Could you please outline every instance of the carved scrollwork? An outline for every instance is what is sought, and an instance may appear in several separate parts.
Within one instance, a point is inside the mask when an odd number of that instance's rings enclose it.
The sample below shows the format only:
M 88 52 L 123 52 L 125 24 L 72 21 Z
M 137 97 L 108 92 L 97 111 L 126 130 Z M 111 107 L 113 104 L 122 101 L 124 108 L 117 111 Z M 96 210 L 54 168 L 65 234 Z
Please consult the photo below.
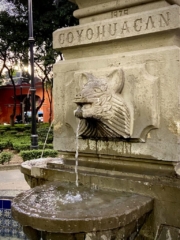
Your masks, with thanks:
M 77 105 L 77 108 L 74 112 L 75 116 L 81 119 L 80 124 L 79 135 L 85 138 L 130 138 L 130 115 L 129 110 L 121 94 L 124 86 L 124 74 L 122 69 L 117 69 L 113 71 L 107 76 L 102 78 L 95 77 L 92 73 L 83 73 L 81 78 L 84 78 L 86 82 L 80 91 L 76 96 L 74 101 Z

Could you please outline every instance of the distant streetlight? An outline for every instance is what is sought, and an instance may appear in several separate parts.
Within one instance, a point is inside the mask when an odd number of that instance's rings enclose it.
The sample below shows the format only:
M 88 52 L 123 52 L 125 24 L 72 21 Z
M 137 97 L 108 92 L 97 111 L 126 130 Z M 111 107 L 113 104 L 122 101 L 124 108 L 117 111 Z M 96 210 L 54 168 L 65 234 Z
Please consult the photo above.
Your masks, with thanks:
M 28 0 L 28 10 L 29 28 L 29 39 L 28 39 L 30 46 L 30 56 L 31 74 L 31 86 L 30 90 L 31 94 L 31 104 L 32 118 L 31 135 L 31 149 L 37 149 L 38 147 L 38 137 L 36 127 L 36 109 L 35 94 L 36 92 L 34 78 L 34 56 L 33 52 L 34 44 L 33 29 L 33 25 L 32 8 L 32 0 Z

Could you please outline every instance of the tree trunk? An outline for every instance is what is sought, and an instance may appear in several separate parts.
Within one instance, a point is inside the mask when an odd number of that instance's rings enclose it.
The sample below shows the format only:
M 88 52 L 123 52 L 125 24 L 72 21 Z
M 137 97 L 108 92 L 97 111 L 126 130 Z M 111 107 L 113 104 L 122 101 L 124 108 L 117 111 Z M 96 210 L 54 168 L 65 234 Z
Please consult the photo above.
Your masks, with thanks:
M 16 88 L 12 75 L 10 71 L 9 70 L 9 74 L 13 87 L 13 92 L 14 104 L 13 108 L 12 113 L 10 116 L 10 125 L 13 126 L 14 126 L 14 121 L 16 113 Z

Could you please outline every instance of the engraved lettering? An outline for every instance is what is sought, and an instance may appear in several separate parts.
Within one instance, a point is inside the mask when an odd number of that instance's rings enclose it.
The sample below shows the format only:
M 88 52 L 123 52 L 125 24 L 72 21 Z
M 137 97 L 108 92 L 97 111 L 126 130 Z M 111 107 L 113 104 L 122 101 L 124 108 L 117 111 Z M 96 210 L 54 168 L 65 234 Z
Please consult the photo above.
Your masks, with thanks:
M 123 24 L 122 30 L 122 34 L 124 30 L 125 31 L 129 32 L 129 28 L 127 22 L 126 20 Z
M 102 22 L 98 21 L 96 22 L 92 22 L 91 25 L 83 25 L 79 27 L 73 28 L 63 29 L 55 33 L 55 38 L 56 36 L 57 41 L 55 41 L 55 48 L 59 48 L 84 44 L 90 44 L 91 42 L 96 43 L 105 41 L 109 41 L 133 36 L 137 36 L 142 34 L 146 34 L 150 32 L 161 32 L 165 29 L 176 29 L 179 22 L 178 18 L 172 16 L 178 16 L 179 12 L 179 8 L 174 6 L 174 9 L 160 10 L 148 14 L 147 12 L 140 15 L 131 14 L 129 17 L 125 17 L 121 18 L 120 15 L 128 14 L 128 9 L 124 9 L 110 12 L 114 18 L 107 21 L 107 20 Z M 119 17 L 116 20 L 115 16 Z M 171 17 L 173 20 L 171 23 Z
M 81 38 L 83 30 L 82 28 L 81 33 L 78 29 L 77 31 L 78 37 L 78 41 L 81 41 Z
M 140 30 L 141 32 L 142 27 L 141 23 L 142 25 L 142 18 L 139 19 L 136 19 L 134 23 L 134 27 L 135 31 L 139 32 Z
M 105 26 L 103 25 L 101 30 L 99 25 L 98 27 L 97 25 L 97 36 L 98 38 L 101 34 L 104 38 L 105 29 L 104 28 Z
M 128 15 L 128 9 L 125 9 L 124 11 L 124 15 Z
M 121 10 L 119 10 L 119 16 L 122 16 L 123 15 L 123 11 Z
M 114 16 L 115 17 L 117 17 L 117 11 L 113 11 L 111 14 L 113 19 Z
M 72 31 L 71 33 L 70 31 L 67 35 L 67 39 L 68 43 L 72 43 L 74 38 Z
M 92 29 L 90 27 L 88 30 L 87 28 L 86 35 L 87 39 L 90 40 L 93 38 L 94 33 Z
M 165 19 L 165 16 L 162 14 L 160 14 L 160 27 L 164 27 L 169 25 L 170 17 L 169 16 L 169 12 L 167 12 L 166 15 L 167 15 Z
M 59 36 L 59 40 L 60 44 L 64 44 L 64 34 L 60 34 Z
M 112 24 L 110 24 L 109 25 L 109 32 L 111 36 L 114 36 L 116 34 L 117 28 L 117 23 L 114 23 L 114 25 L 113 23 L 114 27 L 112 31 Z
M 146 30 L 150 28 L 149 27 L 152 29 L 153 28 L 155 28 L 154 21 L 152 20 L 152 16 L 149 16 L 146 24 Z
M 113 11 L 112 10 L 111 15 L 112 19 L 114 17 L 120 17 L 124 15 L 128 15 L 128 9 L 122 9 L 124 10 Z

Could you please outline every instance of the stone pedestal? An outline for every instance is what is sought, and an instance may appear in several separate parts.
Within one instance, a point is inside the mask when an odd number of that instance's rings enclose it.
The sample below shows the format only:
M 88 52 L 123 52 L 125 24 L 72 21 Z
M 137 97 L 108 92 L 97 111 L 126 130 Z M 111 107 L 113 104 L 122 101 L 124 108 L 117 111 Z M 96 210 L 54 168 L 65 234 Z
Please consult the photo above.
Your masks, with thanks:
M 39 178 L 39 182 L 58 180 L 75 181 L 75 175 L 72 170 L 75 162 L 74 157 L 77 148 L 79 152 L 79 181 L 85 185 L 94 185 L 100 188 L 112 189 L 120 191 L 126 191 L 150 196 L 155 200 L 153 213 L 141 230 L 136 239 L 146 239 L 150 240 L 161 239 L 167 232 L 173 235 L 174 239 L 178 239 L 180 224 L 179 216 L 180 192 L 179 188 L 180 182 L 176 165 L 179 163 L 180 105 L 179 93 L 180 89 L 180 40 L 179 36 L 180 30 L 180 0 L 159 1 L 147 0 L 116 1 L 102 0 L 91 1 L 79 0 L 73 0 L 80 8 L 73 14 L 80 20 L 80 25 L 59 29 L 53 33 L 54 48 L 63 53 L 65 60 L 55 63 L 54 69 L 54 148 L 60 152 L 65 160 L 64 165 L 52 163 L 45 168 L 37 167 L 35 175 L 26 172 L 28 179 Z
M 75 140 L 78 121 L 73 112 L 77 109 L 76 98 L 82 94 L 92 96 L 83 103 L 77 104 L 82 107 L 87 109 L 85 120 L 92 118 L 101 123 L 101 128 L 105 127 L 114 134 L 92 134 L 82 133 L 83 139 L 79 139 L 79 152 L 95 156 L 102 155 L 157 160 L 162 160 L 170 162 L 179 162 L 179 128 L 180 124 L 179 103 L 179 77 L 180 73 L 179 62 L 179 28 L 180 24 L 179 13 L 179 1 L 150 1 L 146 0 L 132 1 L 103 1 L 81 1 L 76 2 L 80 8 L 74 15 L 80 18 L 81 25 L 57 30 L 54 34 L 54 48 L 63 52 L 66 61 L 56 63 L 54 67 L 55 79 L 54 95 L 55 103 L 55 136 L 54 145 L 56 149 L 65 152 L 75 152 L 76 148 Z M 119 86 L 123 77 L 123 87 Z M 80 127 L 88 127 L 89 122 Z M 126 119 L 124 123 L 120 123 L 122 118 Z M 127 110 L 121 109 L 120 104 Z M 114 132 L 118 133 L 116 137 Z
M 51 240 L 57 240 L 61 239 L 65 240 L 69 239 L 70 240 L 96 240 L 105 239 L 109 240 L 132 239 L 138 234 L 140 229 L 148 217 L 153 207 L 153 200 L 149 197 L 135 194 L 105 190 L 97 190 L 81 186 L 78 187 L 74 184 L 55 182 L 36 187 L 24 193 L 19 194 L 14 200 L 12 206 L 12 212 L 14 219 L 18 220 L 20 224 L 24 226 L 24 230 L 29 240 L 39 240 L 41 235 L 42 239 Z

